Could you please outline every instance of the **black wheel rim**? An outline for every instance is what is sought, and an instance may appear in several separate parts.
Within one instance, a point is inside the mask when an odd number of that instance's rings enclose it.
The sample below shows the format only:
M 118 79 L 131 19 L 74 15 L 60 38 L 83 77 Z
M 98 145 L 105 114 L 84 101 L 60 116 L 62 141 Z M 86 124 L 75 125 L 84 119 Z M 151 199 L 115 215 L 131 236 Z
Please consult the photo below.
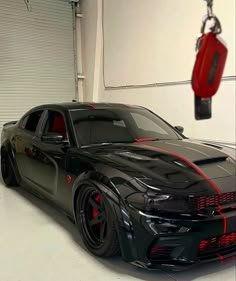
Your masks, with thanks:
M 79 211 L 80 221 L 84 238 L 91 248 L 97 249 L 103 246 L 107 233 L 107 215 L 105 206 L 102 194 L 98 190 L 94 188 L 87 188 L 81 196 L 80 201 Z
M 7 155 L 3 150 L 1 157 L 1 167 L 2 175 L 3 179 L 4 179 L 8 178 L 9 174 L 9 163 Z

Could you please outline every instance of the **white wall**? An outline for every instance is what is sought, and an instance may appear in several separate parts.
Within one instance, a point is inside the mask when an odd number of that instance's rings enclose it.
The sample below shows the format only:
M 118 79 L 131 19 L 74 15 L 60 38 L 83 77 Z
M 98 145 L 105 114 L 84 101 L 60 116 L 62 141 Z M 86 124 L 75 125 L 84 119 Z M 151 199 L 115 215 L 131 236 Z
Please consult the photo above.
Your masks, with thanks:
M 81 34 L 82 59 L 82 66 L 83 74 L 86 75 L 86 79 L 84 81 L 83 87 L 83 91 L 87 97 L 80 97 L 80 98 L 89 100 L 93 100 L 93 90 L 94 80 L 95 62 L 96 38 L 97 30 L 96 32 L 97 26 L 98 4 L 98 0 L 85 0 L 81 2 L 81 10 L 83 14 L 83 18 L 78 20 L 81 24 L 80 23 L 81 28 L 81 32 L 78 36 L 78 38 Z
M 158 17 L 159 22 L 169 21 L 168 28 L 173 27 L 168 30 L 169 45 L 166 42 L 166 48 L 162 45 L 160 50 L 162 54 L 161 65 L 157 66 L 165 72 L 165 76 L 157 75 L 156 80 L 152 82 L 155 64 L 151 63 L 151 59 L 147 59 L 151 50 L 146 48 L 146 40 L 139 40 L 137 45 L 137 39 L 139 35 L 139 28 L 134 24 L 132 16 L 136 13 L 135 21 L 138 13 L 143 9 L 143 3 L 147 6 L 146 13 L 139 17 L 139 26 L 143 26 L 142 30 L 153 34 L 153 43 L 159 53 L 158 44 L 162 38 L 157 35 L 157 28 L 162 29 L 162 25 L 153 24 L 154 17 L 149 18 L 147 10 L 152 11 L 157 8 L 150 5 L 154 1 L 134 0 L 120 0 L 121 5 L 117 11 L 117 0 L 104 0 L 104 14 L 105 64 L 105 83 L 114 86 L 131 82 L 135 84 L 162 82 L 166 82 L 170 65 L 164 66 L 163 56 L 176 58 L 171 71 L 171 80 L 177 80 L 189 74 L 185 79 L 191 77 L 192 64 L 194 61 L 195 55 L 193 51 L 195 38 L 199 32 L 201 17 L 205 11 L 204 1 L 194 0 L 194 9 L 184 0 L 175 1 L 169 0 L 155 0 L 155 4 L 160 2 Z M 102 0 L 82 0 L 82 11 L 84 15 L 82 29 L 83 51 L 84 73 L 86 77 L 85 100 L 121 102 L 131 104 L 140 104 L 153 110 L 173 124 L 179 124 L 185 126 L 186 136 L 230 142 L 236 142 L 235 129 L 236 85 L 235 81 L 223 81 L 219 91 L 213 100 L 213 119 L 198 122 L 194 119 L 193 96 L 190 84 L 174 86 L 109 90 L 104 88 L 102 58 L 102 23 L 101 25 Z M 228 75 L 235 75 L 235 19 L 235 0 L 216 0 L 215 5 L 215 10 L 222 22 L 224 31 L 223 36 L 228 43 L 230 51 L 230 58 L 226 70 Z M 141 59 L 135 64 L 133 59 L 127 60 L 127 53 L 132 57 L 132 47 L 136 53 Z M 180 50 L 176 46 L 184 45 L 186 42 L 186 49 L 182 50 L 183 60 L 188 57 L 188 63 L 181 63 Z M 171 10 L 164 5 L 168 2 L 175 3 L 182 3 L 179 8 L 175 7 Z M 145 81 L 141 77 L 142 69 L 139 64 L 141 60 L 145 72 Z M 100 81 L 99 88 L 94 86 L 95 81 Z M 171 24 L 171 12 L 176 20 Z M 148 74 L 148 66 L 150 66 L 150 78 Z M 182 26 L 186 32 L 180 32 Z M 136 40 L 131 40 L 134 33 Z M 169 39 L 173 36 L 173 42 Z M 127 33 L 131 36 L 129 40 Z M 178 12 L 180 16 L 176 18 Z M 162 51 L 166 50 L 166 54 Z
M 116 86 L 121 85 L 127 85 L 148 84 L 156 82 L 178 81 L 191 79 L 191 74 L 195 57 L 195 41 L 200 29 L 201 20 L 205 12 L 206 6 L 204 0 L 147 0 L 104 0 L 104 49 L 105 75 L 106 85 Z M 235 41 L 232 36 L 235 32 L 235 0 L 215 0 L 215 12 L 220 16 L 224 29 L 224 37 L 229 46 L 229 50 L 228 61 L 225 70 L 225 75 L 235 75 Z

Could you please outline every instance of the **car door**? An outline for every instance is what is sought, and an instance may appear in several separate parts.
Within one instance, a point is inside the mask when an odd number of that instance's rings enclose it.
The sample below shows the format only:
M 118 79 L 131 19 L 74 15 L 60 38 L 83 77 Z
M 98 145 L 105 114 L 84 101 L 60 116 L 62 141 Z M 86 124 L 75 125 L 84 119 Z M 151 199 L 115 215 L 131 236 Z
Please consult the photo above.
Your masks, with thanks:
M 18 128 L 14 137 L 12 140 L 13 147 L 15 152 L 15 157 L 18 169 L 22 180 L 27 183 L 32 181 L 32 171 L 34 160 L 34 156 L 33 152 L 31 148 L 33 139 L 40 125 L 42 118 L 43 114 L 43 110 L 37 110 L 30 113 L 23 117 Z
M 71 203 L 71 195 L 68 190 L 67 192 L 65 187 L 67 183 L 66 170 L 66 163 L 70 144 L 68 136 L 68 132 L 67 128 L 66 119 L 63 112 L 51 109 L 48 109 L 45 115 L 45 119 L 42 124 L 39 134 L 34 137 L 32 143 L 32 149 L 36 155 L 32 175 L 36 184 L 39 190 L 46 195 L 56 203 L 62 206 L 63 208 L 68 209 Z M 51 143 L 47 141 L 44 141 L 44 136 L 51 134 L 57 134 L 63 136 L 63 141 L 56 143 Z

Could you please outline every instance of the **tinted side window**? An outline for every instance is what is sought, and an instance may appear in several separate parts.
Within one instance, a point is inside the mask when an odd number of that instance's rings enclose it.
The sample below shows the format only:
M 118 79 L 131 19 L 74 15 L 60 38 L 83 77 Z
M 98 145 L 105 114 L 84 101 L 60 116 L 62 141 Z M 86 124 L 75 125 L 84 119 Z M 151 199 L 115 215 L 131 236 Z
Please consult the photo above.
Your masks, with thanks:
M 23 119 L 21 123 L 20 122 L 20 127 L 31 132 L 35 132 L 40 119 L 43 112 L 42 109 L 41 111 L 37 111 L 32 113 Z
M 53 133 L 61 134 L 62 135 L 64 140 L 68 139 L 67 138 L 67 132 L 65 120 L 63 116 L 60 112 L 49 110 L 48 112 L 48 116 L 46 124 L 44 131 L 44 134 Z
M 19 124 L 20 128 L 25 129 L 26 124 L 29 117 L 30 116 L 28 116 L 24 117 L 20 122 L 20 126 Z

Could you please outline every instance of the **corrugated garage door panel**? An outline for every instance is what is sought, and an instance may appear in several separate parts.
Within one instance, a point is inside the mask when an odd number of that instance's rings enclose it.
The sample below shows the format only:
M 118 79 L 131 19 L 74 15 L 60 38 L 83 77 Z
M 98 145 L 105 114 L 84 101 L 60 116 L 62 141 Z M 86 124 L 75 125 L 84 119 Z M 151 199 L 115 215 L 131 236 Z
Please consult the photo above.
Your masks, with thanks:
M 32 107 L 44 103 L 70 101 L 76 96 L 76 79 L 74 55 L 73 30 L 73 15 L 72 6 L 69 1 L 51 0 L 29 0 L 32 10 L 30 13 L 27 9 L 24 0 L 1 0 L 0 3 L 0 128 L 4 122 L 18 119 L 23 113 Z

